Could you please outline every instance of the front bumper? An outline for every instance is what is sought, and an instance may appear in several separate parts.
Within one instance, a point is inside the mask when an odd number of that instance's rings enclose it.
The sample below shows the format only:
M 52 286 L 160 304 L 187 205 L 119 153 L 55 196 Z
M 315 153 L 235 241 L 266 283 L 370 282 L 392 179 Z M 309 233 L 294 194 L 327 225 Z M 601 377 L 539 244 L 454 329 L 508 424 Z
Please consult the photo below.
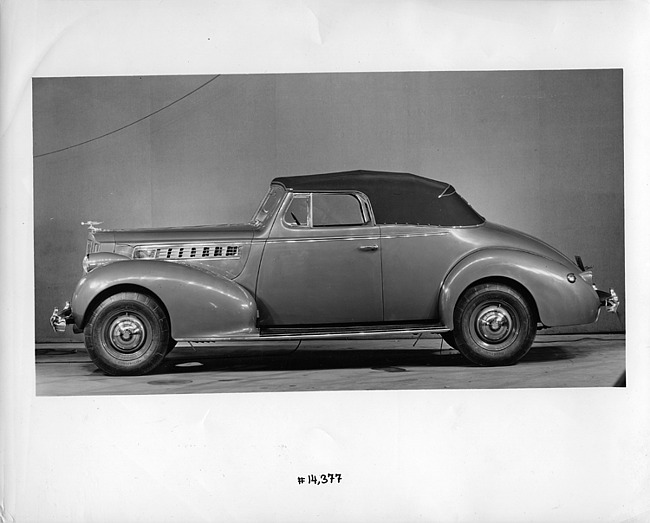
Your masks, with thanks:
M 72 315 L 72 310 L 69 302 L 66 303 L 65 307 L 59 312 L 59 308 L 55 308 L 50 319 L 50 324 L 56 333 L 60 333 L 65 332 L 66 326 L 74 321 Z
M 616 313 L 619 306 L 620 302 L 619 298 L 613 288 L 608 292 L 596 289 L 600 302 L 600 307 L 605 307 L 606 311 L 612 313 Z

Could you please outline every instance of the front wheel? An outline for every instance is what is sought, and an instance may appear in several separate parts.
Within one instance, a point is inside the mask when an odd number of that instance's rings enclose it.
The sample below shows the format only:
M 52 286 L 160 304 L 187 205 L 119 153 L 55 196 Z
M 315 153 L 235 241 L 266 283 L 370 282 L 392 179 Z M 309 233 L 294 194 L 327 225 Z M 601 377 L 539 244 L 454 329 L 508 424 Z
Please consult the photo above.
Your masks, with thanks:
M 467 290 L 460 299 L 456 307 L 454 317 L 454 337 L 458 350 L 468 359 L 476 364 L 488 366 L 514 364 L 528 352 L 535 338 L 537 322 L 532 308 L 524 296 L 518 291 L 506 285 L 486 283 L 477 285 Z
M 96 308 L 84 330 L 86 347 L 92 360 L 98 368 L 110 375 L 140 375 L 150 372 L 159 365 L 172 345 L 168 319 L 160 304 L 152 297 L 136 292 L 121 292 L 106 299 Z

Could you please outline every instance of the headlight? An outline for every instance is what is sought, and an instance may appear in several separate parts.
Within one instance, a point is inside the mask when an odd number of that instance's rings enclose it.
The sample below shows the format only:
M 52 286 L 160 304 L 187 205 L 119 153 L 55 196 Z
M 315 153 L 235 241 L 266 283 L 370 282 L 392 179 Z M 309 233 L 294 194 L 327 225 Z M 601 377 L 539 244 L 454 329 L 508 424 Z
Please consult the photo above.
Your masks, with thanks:
M 98 267 L 110 263 L 102 259 L 97 256 L 92 254 L 89 254 L 84 257 L 82 264 L 83 269 L 86 274 Z
M 82 266 L 85 273 L 88 273 L 97 268 L 104 265 L 117 261 L 121 261 L 128 260 L 128 258 L 124 256 L 118 254 L 112 253 L 103 253 L 92 253 L 85 256 L 82 263 Z

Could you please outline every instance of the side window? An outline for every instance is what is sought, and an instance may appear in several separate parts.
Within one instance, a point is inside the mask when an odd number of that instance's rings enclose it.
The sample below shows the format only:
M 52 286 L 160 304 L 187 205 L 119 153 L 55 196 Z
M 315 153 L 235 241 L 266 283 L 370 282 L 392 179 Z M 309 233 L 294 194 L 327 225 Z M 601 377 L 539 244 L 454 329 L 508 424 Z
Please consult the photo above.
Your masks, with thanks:
M 327 193 L 314 193 L 312 196 L 312 204 L 313 208 L 312 213 L 313 227 L 319 227 L 349 225 L 362 225 L 366 223 L 360 201 L 353 195 L 349 194 Z
M 294 227 L 316 227 L 365 225 L 369 221 L 369 217 L 358 198 L 351 194 L 339 193 L 312 193 L 302 194 L 298 193 L 293 195 L 291 202 L 284 216 L 284 222 L 288 225 Z
M 311 198 L 309 194 L 294 194 L 291 202 L 284 216 L 284 220 L 287 224 L 295 226 L 302 226 L 307 227 L 309 224 L 309 220 L 310 202 Z

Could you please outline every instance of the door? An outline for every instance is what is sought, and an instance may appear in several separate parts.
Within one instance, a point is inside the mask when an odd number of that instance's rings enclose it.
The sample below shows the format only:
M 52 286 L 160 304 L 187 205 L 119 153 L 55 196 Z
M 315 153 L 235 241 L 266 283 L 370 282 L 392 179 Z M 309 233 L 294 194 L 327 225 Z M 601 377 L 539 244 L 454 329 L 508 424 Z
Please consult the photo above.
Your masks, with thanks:
M 280 211 L 264 248 L 256 292 L 260 315 L 259 326 L 336 325 L 382 322 L 383 318 L 380 239 L 379 228 L 373 223 L 368 203 L 361 194 L 345 192 L 321 193 L 290 193 Z
M 467 244 L 457 240 L 449 228 L 426 225 L 382 225 L 382 257 L 384 312 L 384 321 L 391 322 L 419 321 L 437 322 L 439 316 L 438 303 L 441 286 L 446 274 L 467 249 Z

